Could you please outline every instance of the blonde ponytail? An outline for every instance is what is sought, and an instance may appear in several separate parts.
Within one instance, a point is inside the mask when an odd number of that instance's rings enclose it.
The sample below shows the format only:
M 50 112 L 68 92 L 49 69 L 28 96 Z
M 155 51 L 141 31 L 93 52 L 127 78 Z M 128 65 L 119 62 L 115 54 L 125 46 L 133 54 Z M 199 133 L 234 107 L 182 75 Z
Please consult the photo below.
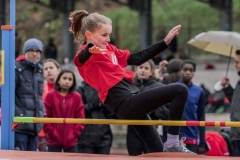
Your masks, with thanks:
M 83 43 L 84 40 L 85 42 L 85 38 L 82 32 L 81 33 L 82 27 L 82 22 L 84 18 L 85 18 L 87 14 L 88 16 L 88 12 L 84 10 L 76 10 L 72 12 L 71 12 L 69 16 L 69 19 L 71 22 L 72 23 L 69 29 L 70 32 L 73 33 L 74 37 L 74 40 L 79 43 Z
M 74 40 L 79 43 L 82 44 L 86 41 L 85 35 L 84 35 L 86 31 L 94 32 L 99 29 L 100 29 L 102 24 L 112 24 L 112 20 L 107 17 L 103 15 L 96 13 L 94 13 L 88 14 L 88 12 L 84 10 L 76 10 L 72 12 L 71 11 L 69 18 L 70 22 L 71 20 L 71 25 L 69 29 L 70 32 L 73 33 L 74 37 Z

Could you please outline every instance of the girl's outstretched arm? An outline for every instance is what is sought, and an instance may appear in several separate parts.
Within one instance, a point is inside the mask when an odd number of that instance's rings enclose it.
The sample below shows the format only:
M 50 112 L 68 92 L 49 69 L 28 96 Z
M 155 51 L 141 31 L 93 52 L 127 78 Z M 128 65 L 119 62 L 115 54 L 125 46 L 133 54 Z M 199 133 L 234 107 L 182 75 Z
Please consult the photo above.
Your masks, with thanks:
M 158 42 L 155 44 L 154 44 L 147 48 L 141 51 L 130 54 L 130 56 L 127 61 L 127 64 L 130 65 L 138 65 L 136 66 L 140 65 L 145 62 L 152 58 L 163 51 L 167 48 L 168 48 L 168 47 L 164 41 L 163 39 L 162 41 Z
M 127 61 L 128 65 L 140 65 L 145 62 L 152 58 L 166 49 L 169 46 L 167 46 L 178 33 L 181 27 L 181 25 L 178 25 L 169 31 L 169 32 L 166 37 L 162 41 L 158 42 L 143 50 L 135 53 L 132 53 Z

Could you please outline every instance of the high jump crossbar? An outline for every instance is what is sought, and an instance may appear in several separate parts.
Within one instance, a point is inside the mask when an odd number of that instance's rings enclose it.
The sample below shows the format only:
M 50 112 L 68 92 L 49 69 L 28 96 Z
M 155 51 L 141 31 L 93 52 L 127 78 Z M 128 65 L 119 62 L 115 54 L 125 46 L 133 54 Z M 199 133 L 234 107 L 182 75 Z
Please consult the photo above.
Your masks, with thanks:
M 173 126 L 197 126 L 216 127 L 240 127 L 240 122 L 232 121 L 182 121 L 162 120 L 131 120 L 107 119 L 88 119 L 68 118 L 47 118 L 27 117 L 14 117 L 13 119 L 13 123 L 48 123 L 77 124 L 105 124 L 124 125 L 154 125 Z

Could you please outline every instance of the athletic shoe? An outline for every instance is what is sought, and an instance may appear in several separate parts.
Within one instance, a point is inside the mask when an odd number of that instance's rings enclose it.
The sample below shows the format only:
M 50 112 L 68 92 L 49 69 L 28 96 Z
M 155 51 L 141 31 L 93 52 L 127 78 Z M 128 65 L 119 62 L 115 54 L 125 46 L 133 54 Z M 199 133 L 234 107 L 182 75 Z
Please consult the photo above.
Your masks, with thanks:
M 186 148 L 184 143 L 183 143 L 186 139 L 184 136 L 179 142 L 170 147 L 167 146 L 167 143 L 164 143 L 163 152 L 180 152 L 190 154 L 197 154 L 191 151 Z

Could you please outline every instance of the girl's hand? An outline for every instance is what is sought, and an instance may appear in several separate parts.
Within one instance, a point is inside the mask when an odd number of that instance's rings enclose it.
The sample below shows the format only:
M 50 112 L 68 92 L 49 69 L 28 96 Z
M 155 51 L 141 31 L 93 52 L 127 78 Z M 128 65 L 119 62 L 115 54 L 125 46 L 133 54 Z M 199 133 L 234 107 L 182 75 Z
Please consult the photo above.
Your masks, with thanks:
M 103 52 L 109 51 L 106 49 L 102 49 L 98 47 L 94 46 L 90 48 L 89 47 L 89 52 L 93 54 L 101 54 Z
M 172 30 L 171 29 L 165 38 L 164 39 L 165 43 L 168 45 L 172 40 L 178 33 L 179 29 L 180 30 L 182 26 L 180 25 L 175 26 Z

